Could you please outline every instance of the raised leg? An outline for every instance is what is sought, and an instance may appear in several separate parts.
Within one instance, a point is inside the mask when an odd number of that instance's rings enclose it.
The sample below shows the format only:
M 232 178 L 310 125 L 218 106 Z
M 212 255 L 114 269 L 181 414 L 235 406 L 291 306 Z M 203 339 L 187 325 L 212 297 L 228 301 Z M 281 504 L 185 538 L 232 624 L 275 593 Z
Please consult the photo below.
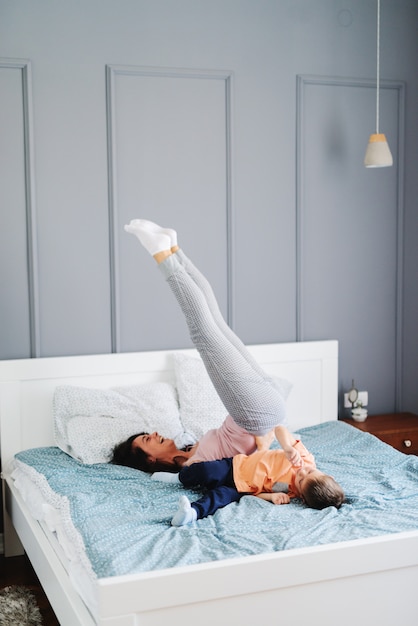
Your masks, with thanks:
M 191 338 L 203 361 L 209 376 L 219 396 L 227 410 L 236 423 L 247 431 L 256 435 L 264 435 L 276 425 L 285 421 L 285 405 L 282 395 L 261 368 L 253 366 L 253 360 L 248 358 L 223 332 L 214 319 L 204 294 L 175 255 L 170 255 L 159 266 L 185 315 Z
M 171 253 L 172 235 L 166 233 L 172 229 L 159 229 L 144 220 L 133 220 L 126 230 L 136 235 L 147 250 L 153 255 L 166 279 L 184 314 L 191 338 L 203 361 L 209 376 L 220 398 L 230 415 L 238 425 L 254 435 L 265 435 L 276 425 L 285 421 L 285 403 L 279 390 L 248 352 L 240 340 L 226 324 L 221 315 L 213 292 L 208 282 L 184 255 Z

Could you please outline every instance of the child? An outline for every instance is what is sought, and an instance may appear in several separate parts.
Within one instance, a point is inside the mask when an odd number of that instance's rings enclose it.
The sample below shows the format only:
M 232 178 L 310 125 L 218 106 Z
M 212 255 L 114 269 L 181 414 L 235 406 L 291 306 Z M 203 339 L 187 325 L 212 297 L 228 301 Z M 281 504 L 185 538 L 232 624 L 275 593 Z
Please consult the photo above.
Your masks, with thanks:
M 314 457 L 283 425 L 275 427 L 275 436 L 283 448 L 255 452 L 249 456 L 242 454 L 226 459 L 193 463 L 182 468 L 178 475 L 162 472 L 153 473 L 153 479 L 168 482 L 179 482 L 187 488 L 203 487 L 207 490 L 204 496 L 192 503 L 184 496 L 180 497 L 179 507 L 171 522 L 172 526 L 181 526 L 215 513 L 216 510 L 238 500 L 244 495 L 255 495 L 274 504 L 288 504 L 293 497 L 301 497 L 310 508 L 321 509 L 330 506 L 339 508 L 344 500 L 343 490 L 336 481 L 316 468 Z

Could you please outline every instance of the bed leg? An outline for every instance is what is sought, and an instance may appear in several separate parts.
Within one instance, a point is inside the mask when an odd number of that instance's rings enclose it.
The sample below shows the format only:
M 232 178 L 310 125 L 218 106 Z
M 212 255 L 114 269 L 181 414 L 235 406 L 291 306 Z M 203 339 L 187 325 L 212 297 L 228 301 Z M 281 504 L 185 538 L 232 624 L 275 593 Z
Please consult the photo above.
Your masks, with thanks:
M 4 531 L 4 555 L 7 557 L 19 556 L 24 554 L 24 549 L 14 528 L 9 516 L 7 509 L 6 498 L 6 494 L 7 490 L 4 480 L 3 483 L 3 509 Z

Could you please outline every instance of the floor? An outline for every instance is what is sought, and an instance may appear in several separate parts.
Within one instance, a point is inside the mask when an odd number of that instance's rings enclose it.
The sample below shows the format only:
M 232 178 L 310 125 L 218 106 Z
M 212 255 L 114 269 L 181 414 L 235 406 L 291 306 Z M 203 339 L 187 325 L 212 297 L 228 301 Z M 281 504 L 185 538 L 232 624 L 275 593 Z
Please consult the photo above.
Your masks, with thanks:
M 30 589 L 36 598 L 43 620 L 43 626 L 59 626 L 59 623 L 44 593 L 37 577 L 26 555 L 22 556 L 6 558 L 0 554 L 0 589 L 10 585 L 15 585 L 24 586 Z

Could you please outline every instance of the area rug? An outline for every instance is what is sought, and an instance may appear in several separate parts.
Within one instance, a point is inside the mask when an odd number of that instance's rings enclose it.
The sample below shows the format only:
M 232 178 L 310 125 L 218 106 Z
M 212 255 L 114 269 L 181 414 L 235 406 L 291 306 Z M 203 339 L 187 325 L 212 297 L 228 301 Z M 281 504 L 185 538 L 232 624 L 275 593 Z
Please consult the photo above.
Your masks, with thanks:
M 0 590 L 0 626 L 41 626 L 43 622 L 41 614 L 36 602 L 35 597 L 28 588 L 20 586 L 8 586 Z

